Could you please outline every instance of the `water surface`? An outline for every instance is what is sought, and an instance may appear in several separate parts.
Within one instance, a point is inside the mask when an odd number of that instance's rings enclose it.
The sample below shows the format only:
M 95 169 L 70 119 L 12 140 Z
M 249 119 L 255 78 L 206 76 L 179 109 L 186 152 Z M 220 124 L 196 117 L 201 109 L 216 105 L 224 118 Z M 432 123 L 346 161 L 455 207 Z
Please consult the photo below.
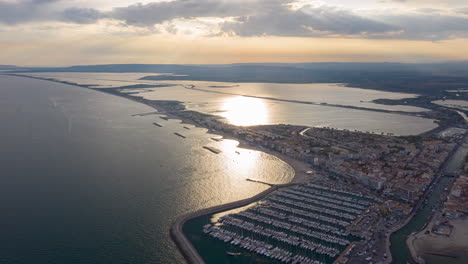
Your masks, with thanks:
M 78 87 L 27 78 L 0 76 L 0 166 L 1 170 L 0 183 L 0 263 L 30 264 L 53 263 L 177 263 L 183 260 L 169 237 L 168 229 L 177 216 L 203 208 L 249 197 L 266 189 L 264 185 L 249 182 L 245 179 L 253 177 L 275 182 L 289 182 L 293 175 L 292 169 L 285 163 L 269 155 L 249 150 L 237 149 L 234 141 L 217 142 L 209 139 L 215 135 L 206 134 L 206 130 L 180 124 L 177 120 L 166 121 L 155 115 L 131 117 L 135 114 L 156 111 L 150 107 L 118 97 Z M 223 151 L 219 156 L 201 147 L 207 145 L 215 146 Z M 176 136 L 174 131 L 186 135 L 186 140 Z M 156 127 L 154 121 L 164 127 Z

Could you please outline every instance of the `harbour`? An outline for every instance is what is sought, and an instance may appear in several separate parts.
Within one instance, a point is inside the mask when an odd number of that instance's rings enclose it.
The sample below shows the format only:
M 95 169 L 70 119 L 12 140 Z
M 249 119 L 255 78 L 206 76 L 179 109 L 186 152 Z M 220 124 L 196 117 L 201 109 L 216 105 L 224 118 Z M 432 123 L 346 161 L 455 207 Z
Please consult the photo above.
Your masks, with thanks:
M 317 184 L 308 184 L 284 188 L 268 194 L 262 199 L 233 213 L 228 212 L 216 215 L 204 215 L 192 220 L 187 223 L 186 233 L 189 238 L 198 241 L 202 237 L 205 242 L 193 244 L 206 263 L 212 263 L 215 258 L 226 263 L 233 263 L 237 261 L 249 263 L 253 260 L 260 263 L 333 263 L 353 242 L 365 239 L 360 234 L 348 232 L 356 217 L 369 207 L 379 202 L 371 197 Z M 228 254 L 216 254 L 204 250 L 215 246 L 220 252 L 238 252 L 235 256 Z

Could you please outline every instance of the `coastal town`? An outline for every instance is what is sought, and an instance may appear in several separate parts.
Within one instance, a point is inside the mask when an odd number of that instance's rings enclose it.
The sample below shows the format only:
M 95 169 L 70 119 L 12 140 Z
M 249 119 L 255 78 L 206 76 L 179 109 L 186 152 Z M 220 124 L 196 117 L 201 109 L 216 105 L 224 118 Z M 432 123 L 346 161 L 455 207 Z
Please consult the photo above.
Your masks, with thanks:
M 433 189 L 443 177 L 453 177 L 456 186 L 447 199 L 443 215 L 465 218 L 468 204 L 459 200 L 466 191 L 466 182 L 460 171 L 454 175 L 446 175 L 444 169 L 450 159 L 466 139 L 467 123 L 462 121 L 457 126 L 442 130 L 438 129 L 426 135 L 402 137 L 390 134 L 343 130 L 325 127 L 309 127 L 289 125 L 275 125 L 240 127 L 232 125 L 215 116 L 186 110 L 177 102 L 163 102 L 168 113 L 220 134 L 241 140 L 258 149 L 280 154 L 309 165 L 308 180 L 283 190 L 258 202 L 252 207 L 244 211 L 219 218 L 216 223 L 207 223 L 202 229 L 207 238 L 226 243 L 226 252 L 239 251 L 255 253 L 254 259 L 266 259 L 280 263 L 391 263 L 390 236 L 410 221 L 420 208 L 424 206 Z M 362 204 L 357 200 L 356 194 L 373 202 Z M 414 256 L 415 261 L 422 261 Z
M 388 133 L 343 130 L 327 127 L 313 127 L 286 125 L 234 126 L 218 116 L 187 110 L 181 102 L 149 100 L 124 91 L 120 88 L 109 88 L 100 90 L 151 106 L 158 111 L 150 114 L 164 114 L 161 119 L 177 118 L 188 124 L 206 128 L 211 132 L 227 138 L 233 138 L 252 148 L 302 163 L 309 169 L 295 173 L 305 175 L 301 180 L 285 185 L 267 184 L 272 187 L 263 195 L 224 207 L 199 212 L 194 215 L 212 214 L 247 205 L 244 210 L 226 214 L 199 227 L 203 240 L 211 240 L 229 256 L 234 259 L 243 256 L 262 263 L 392 263 L 391 236 L 411 221 L 421 208 L 425 207 L 436 186 L 447 179 L 450 187 L 444 188 L 437 207 L 433 206 L 430 212 L 431 222 L 426 227 L 424 235 L 450 236 L 455 226 L 452 221 L 466 221 L 468 204 L 466 164 L 464 170 L 446 174 L 446 165 L 467 140 L 468 124 L 462 115 L 452 110 L 424 113 L 436 117 L 447 117 L 442 126 L 418 136 L 398 136 Z M 172 234 L 185 256 L 190 255 L 195 259 L 194 264 L 203 261 L 181 230 L 188 219 L 184 216 L 176 224 Z M 408 245 L 413 262 L 424 263 L 416 246 Z M 215 155 L 222 153 L 214 147 L 203 146 Z M 415 245 L 415 233 L 407 240 Z M 174 133 L 178 137 L 185 139 L 185 135 Z M 163 127 L 158 123 L 153 124 L 158 127 Z

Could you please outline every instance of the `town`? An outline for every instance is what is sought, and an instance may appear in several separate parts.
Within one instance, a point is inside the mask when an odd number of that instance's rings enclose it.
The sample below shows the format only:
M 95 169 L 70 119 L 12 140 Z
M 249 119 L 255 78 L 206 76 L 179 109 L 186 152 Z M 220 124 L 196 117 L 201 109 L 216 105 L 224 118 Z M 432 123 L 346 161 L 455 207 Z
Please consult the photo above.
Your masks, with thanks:
M 450 128 L 427 135 L 402 137 L 389 134 L 343 130 L 325 127 L 321 128 L 287 125 L 274 125 L 243 127 L 233 126 L 214 116 L 180 109 L 178 104 L 174 104 L 171 113 L 214 131 L 242 140 L 253 146 L 282 154 L 310 165 L 310 180 L 319 184 L 311 187 L 311 183 L 305 182 L 295 187 L 288 188 L 264 200 L 254 207 L 240 213 L 229 215 L 219 219 L 217 224 L 204 226 L 203 232 L 214 238 L 279 262 L 290 263 L 391 263 L 389 236 L 408 222 L 423 204 L 432 191 L 432 186 L 440 181 L 441 177 L 453 177 L 458 175 L 444 175 L 443 170 L 447 162 L 461 144 L 465 143 L 465 123 L 456 128 Z M 464 193 L 465 178 L 459 178 L 455 183 L 444 210 L 446 216 L 466 217 L 467 199 L 460 203 Z M 353 199 L 352 194 L 359 194 L 372 200 L 372 204 L 362 204 Z M 314 230 L 315 237 L 310 235 L 306 230 Z M 326 240 L 327 236 L 332 236 L 332 240 Z

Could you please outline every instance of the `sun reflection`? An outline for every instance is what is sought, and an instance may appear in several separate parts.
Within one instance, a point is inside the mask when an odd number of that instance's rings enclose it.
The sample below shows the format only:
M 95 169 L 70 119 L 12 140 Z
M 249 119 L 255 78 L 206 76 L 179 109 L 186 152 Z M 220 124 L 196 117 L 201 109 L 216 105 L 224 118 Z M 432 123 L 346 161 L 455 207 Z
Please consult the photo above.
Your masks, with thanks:
M 269 118 L 269 113 L 266 104 L 260 99 L 248 97 L 238 96 L 236 97 L 232 97 L 225 99 L 222 105 L 220 110 L 224 111 L 220 115 L 226 118 L 228 122 L 234 125 L 241 126 L 248 126 L 257 125 L 268 124 Z
M 258 169 L 258 164 L 260 157 L 260 153 L 252 150 L 240 148 L 237 147 L 239 143 L 237 141 L 224 139 L 216 144 L 222 151 L 223 155 L 224 155 L 232 162 L 227 166 L 232 166 L 232 169 L 235 169 L 239 174 L 243 176 L 242 181 L 246 180 L 248 178 L 254 178 L 255 176 L 256 169 Z

